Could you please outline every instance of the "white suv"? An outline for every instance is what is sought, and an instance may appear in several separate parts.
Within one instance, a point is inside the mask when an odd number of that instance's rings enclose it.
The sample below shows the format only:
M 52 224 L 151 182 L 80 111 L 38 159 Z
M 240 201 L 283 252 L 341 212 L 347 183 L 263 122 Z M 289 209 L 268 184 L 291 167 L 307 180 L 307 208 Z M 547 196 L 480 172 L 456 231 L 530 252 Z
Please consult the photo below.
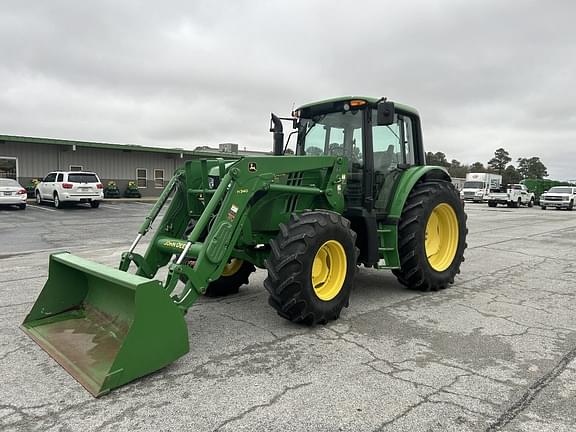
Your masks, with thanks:
M 103 190 L 103 186 L 96 174 L 92 172 L 68 172 L 59 171 L 49 173 L 36 187 L 36 201 L 39 205 L 44 201 L 49 201 L 53 202 L 56 208 L 61 208 L 64 202 L 85 203 L 90 203 L 92 208 L 97 208 L 104 197 Z

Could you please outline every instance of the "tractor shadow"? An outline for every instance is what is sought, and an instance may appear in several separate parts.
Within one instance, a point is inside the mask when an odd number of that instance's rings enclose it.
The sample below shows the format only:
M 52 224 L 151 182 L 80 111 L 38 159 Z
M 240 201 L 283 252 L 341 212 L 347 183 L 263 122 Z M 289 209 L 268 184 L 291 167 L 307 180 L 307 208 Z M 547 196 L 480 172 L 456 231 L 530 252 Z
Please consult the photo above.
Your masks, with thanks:
M 407 296 L 414 293 L 414 291 L 408 289 L 398 282 L 397 278 L 388 270 L 378 270 L 370 268 L 359 267 L 355 280 L 354 293 L 357 297 L 363 295 L 370 296 L 374 293 L 378 293 L 380 295 L 384 293 L 392 293 L 396 294 L 405 292 Z

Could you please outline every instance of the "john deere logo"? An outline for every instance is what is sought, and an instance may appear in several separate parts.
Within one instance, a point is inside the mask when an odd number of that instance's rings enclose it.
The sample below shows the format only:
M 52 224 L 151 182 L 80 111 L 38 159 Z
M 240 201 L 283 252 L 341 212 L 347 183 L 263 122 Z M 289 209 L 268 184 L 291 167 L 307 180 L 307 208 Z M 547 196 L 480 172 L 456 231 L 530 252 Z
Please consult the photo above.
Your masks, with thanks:
M 254 172 L 258 170 L 257 169 L 256 163 L 252 162 L 250 162 L 248 166 L 248 168 L 250 172 Z
M 167 248 L 182 249 L 182 250 L 185 248 L 186 242 L 182 242 L 170 240 L 166 240 L 165 242 L 164 240 L 163 246 Z

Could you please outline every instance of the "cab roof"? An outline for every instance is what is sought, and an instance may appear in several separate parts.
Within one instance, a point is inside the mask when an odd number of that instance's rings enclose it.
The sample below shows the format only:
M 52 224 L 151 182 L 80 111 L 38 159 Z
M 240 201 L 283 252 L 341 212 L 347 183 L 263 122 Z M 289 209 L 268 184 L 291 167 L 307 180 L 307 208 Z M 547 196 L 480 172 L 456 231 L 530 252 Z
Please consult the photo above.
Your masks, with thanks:
M 320 105 L 336 103 L 342 103 L 347 101 L 356 100 L 363 100 L 367 101 L 369 105 L 373 105 L 375 106 L 377 102 L 381 100 L 382 98 L 369 97 L 365 96 L 340 96 L 342 97 L 337 97 L 308 103 L 297 108 L 296 110 L 300 110 Z M 395 102 L 390 101 L 394 103 L 395 107 L 403 111 L 419 116 L 418 111 L 414 108 L 410 106 Z

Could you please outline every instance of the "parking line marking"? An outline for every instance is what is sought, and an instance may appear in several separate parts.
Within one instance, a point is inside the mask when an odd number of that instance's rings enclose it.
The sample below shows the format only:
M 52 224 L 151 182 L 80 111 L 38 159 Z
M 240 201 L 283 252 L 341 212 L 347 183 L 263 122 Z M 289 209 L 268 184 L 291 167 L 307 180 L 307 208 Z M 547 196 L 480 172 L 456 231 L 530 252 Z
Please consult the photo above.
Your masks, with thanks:
M 121 208 L 120 207 L 107 205 L 101 204 L 100 207 L 108 208 L 112 209 L 121 210 Z
M 38 206 L 36 205 L 30 205 L 30 204 L 26 207 L 32 208 L 39 209 L 47 211 L 56 212 L 57 210 Z

